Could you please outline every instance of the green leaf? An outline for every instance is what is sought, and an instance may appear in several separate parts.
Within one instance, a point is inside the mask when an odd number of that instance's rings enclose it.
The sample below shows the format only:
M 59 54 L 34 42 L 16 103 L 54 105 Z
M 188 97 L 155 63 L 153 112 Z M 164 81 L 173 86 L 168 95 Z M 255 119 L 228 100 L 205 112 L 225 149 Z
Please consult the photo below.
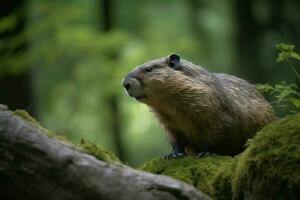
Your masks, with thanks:
M 257 84 L 256 86 L 257 90 L 264 93 L 264 92 L 267 93 L 271 91 L 274 91 L 274 87 L 269 84 Z
M 290 51 L 294 50 L 295 46 L 293 45 L 288 44 L 284 43 L 279 43 L 281 44 L 277 44 L 276 47 L 278 49 L 281 51 Z
M 289 90 L 283 90 L 278 96 L 278 101 L 281 101 L 287 97 L 291 94 Z
M 280 44 L 276 44 L 276 48 L 280 50 L 281 51 L 293 51 L 295 48 L 295 46 L 291 44 L 281 43 Z
M 300 108 L 300 99 L 298 98 L 293 97 L 289 97 L 289 101 L 297 108 Z
M 300 55 L 292 50 L 296 49 L 295 48 L 295 46 L 293 45 L 288 44 L 284 43 L 279 43 L 281 44 L 277 44 L 276 47 L 280 52 L 278 54 L 278 58 L 277 56 L 276 62 L 279 62 L 277 63 L 290 59 L 288 58 L 293 58 L 300 61 Z
M 295 52 L 291 52 L 291 53 L 290 57 L 300 61 L 300 55 L 299 54 Z
M 17 25 L 17 18 L 16 14 L 11 14 L 11 15 L 1 18 L 0 23 L 0 31 L 1 33 L 5 31 L 14 29 Z
M 277 62 L 279 62 L 277 63 L 287 60 L 290 56 L 290 52 L 288 52 L 282 51 L 284 52 L 280 52 L 278 55 L 278 57 L 276 61 Z
M 286 59 L 282 56 L 282 52 L 281 54 L 280 52 L 276 60 L 277 63 L 284 61 Z

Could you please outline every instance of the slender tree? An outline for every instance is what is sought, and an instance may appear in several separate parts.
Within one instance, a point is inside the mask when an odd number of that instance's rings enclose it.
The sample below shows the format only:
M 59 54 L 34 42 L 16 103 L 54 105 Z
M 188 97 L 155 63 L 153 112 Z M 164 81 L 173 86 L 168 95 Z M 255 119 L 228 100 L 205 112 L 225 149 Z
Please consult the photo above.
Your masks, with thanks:
M 242 1 L 238 0 L 234 0 L 234 11 L 236 23 L 236 35 L 235 40 L 237 56 L 237 62 L 236 66 L 238 66 L 236 69 L 241 76 L 250 80 L 254 82 L 260 82 L 265 79 L 264 75 L 266 75 L 259 59 L 259 55 L 261 48 L 261 43 L 262 35 L 264 31 L 264 27 L 260 26 L 257 22 L 253 10 L 254 4 L 254 0 L 246 0 Z
M 0 67 L 4 69 L 9 69 L 8 71 L 4 70 L 4 74 L 0 74 L 0 102 L 8 105 L 11 109 L 15 109 L 20 108 L 25 109 L 31 113 L 34 111 L 33 106 L 31 84 L 31 79 L 30 70 L 19 70 L 24 72 L 18 73 L 5 73 L 11 70 L 13 66 L 7 66 L 15 62 L 6 62 L 8 61 L 12 61 L 18 57 L 16 56 L 24 52 L 26 48 L 26 43 L 22 43 L 14 47 L 2 47 L 0 51 Z M 2 0 L 0 8 L 0 19 L 17 13 L 16 21 L 16 25 L 12 29 L 4 31 L 0 33 L 0 40 L 7 41 L 13 41 L 16 36 L 20 35 L 24 31 L 26 23 L 25 8 L 26 0 Z M 22 64 L 20 67 L 24 67 Z
M 210 44 L 209 43 L 208 33 L 199 22 L 199 14 L 201 11 L 201 7 L 205 6 L 202 0 L 188 0 L 187 3 L 189 11 L 189 22 L 191 31 L 193 36 L 196 40 L 198 42 L 200 50 L 204 45 L 207 53 L 208 52 L 205 56 L 210 57 L 212 50 L 212 45 Z M 210 59 L 209 57 L 208 60 Z
M 120 108 L 118 99 L 117 95 L 113 94 L 109 95 L 109 96 L 107 101 L 109 108 L 111 116 L 111 130 L 113 137 L 113 141 L 115 145 L 116 151 L 116 152 L 121 160 L 124 160 L 125 158 L 124 150 L 121 138 L 121 127 L 120 112 Z M 102 21 L 100 21 L 100 25 L 99 25 L 104 32 L 110 32 L 113 27 L 113 1 L 111 0 L 100 0 L 100 5 L 98 6 L 102 9 L 100 13 L 102 13 Z M 111 54 L 113 55 L 108 55 L 110 60 L 118 59 L 116 54 Z

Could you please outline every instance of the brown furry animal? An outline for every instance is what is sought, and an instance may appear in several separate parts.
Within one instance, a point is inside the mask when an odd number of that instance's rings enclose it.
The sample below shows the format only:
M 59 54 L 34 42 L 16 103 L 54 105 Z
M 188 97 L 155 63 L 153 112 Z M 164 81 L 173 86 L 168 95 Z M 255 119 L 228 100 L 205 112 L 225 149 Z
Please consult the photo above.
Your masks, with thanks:
M 244 148 L 245 142 L 264 126 L 276 119 L 276 117 L 271 107 L 261 94 L 257 92 L 254 86 L 243 80 L 234 76 L 218 73 L 211 73 L 200 67 L 190 62 L 183 60 L 176 54 L 172 54 L 169 56 L 148 62 L 138 67 L 132 71 L 123 79 L 122 84 L 130 96 L 135 98 L 139 101 L 148 105 L 155 113 L 160 122 L 164 127 L 174 151 L 165 157 L 170 158 L 174 158 L 192 154 L 207 155 L 210 153 L 225 155 L 234 155 L 240 153 Z

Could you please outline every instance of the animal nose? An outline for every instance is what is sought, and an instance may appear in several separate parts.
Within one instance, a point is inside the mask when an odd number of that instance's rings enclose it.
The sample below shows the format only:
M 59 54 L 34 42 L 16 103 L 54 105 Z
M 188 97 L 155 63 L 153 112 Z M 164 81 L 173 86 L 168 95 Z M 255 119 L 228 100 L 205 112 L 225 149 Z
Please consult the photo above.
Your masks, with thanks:
M 129 90 L 131 86 L 131 85 L 127 79 L 125 79 L 124 81 L 123 79 L 122 86 L 127 90 Z
M 124 84 L 123 87 L 125 87 L 126 90 L 130 89 L 130 84 L 128 83 Z

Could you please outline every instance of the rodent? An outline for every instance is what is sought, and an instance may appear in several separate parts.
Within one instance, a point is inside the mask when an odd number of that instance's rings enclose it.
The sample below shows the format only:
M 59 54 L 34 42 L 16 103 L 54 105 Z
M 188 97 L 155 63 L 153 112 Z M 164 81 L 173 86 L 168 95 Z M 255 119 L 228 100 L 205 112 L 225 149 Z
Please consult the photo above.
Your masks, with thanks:
M 148 62 L 139 66 L 133 70 L 121 81 L 129 96 L 133 97 L 149 106 L 165 129 L 173 150 L 166 158 L 174 158 L 193 154 L 206 155 L 210 154 L 231 155 L 235 155 L 243 151 L 246 141 L 251 138 L 263 127 L 277 118 L 271 106 L 256 89 L 255 86 L 240 78 L 234 76 L 221 73 L 211 73 L 203 68 L 181 58 L 176 53 L 171 55 Z

